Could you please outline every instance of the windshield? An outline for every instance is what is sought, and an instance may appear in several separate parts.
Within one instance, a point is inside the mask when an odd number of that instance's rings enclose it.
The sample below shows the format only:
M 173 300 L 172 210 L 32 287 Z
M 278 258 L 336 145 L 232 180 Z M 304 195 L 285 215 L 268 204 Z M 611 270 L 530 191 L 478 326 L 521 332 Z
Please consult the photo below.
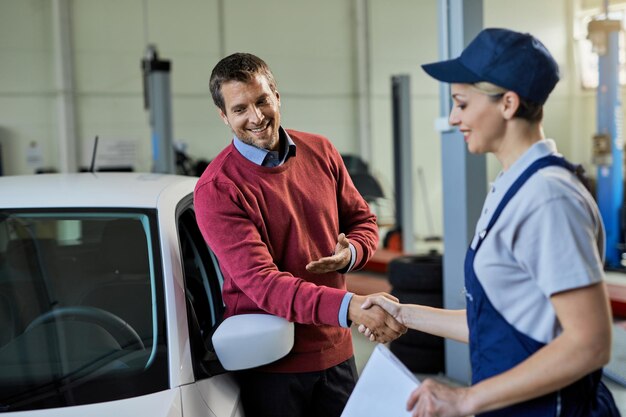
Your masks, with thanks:
M 36 211 L 0 210 L 0 411 L 27 410 L 92 403 L 143 395 L 167 388 L 167 355 L 165 341 L 165 322 L 155 213 L 136 211 Z

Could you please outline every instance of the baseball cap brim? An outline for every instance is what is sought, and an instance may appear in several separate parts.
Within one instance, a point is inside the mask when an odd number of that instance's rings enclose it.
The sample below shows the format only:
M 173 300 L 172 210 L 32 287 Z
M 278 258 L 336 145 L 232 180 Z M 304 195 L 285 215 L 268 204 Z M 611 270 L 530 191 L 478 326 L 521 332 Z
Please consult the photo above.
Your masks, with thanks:
M 459 58 L 422 65 L 423 70 L 432 77 L 440 81 L 448 83 L 474 83 L 482 81 L 485 81 L 468 69 L 460 62 Z

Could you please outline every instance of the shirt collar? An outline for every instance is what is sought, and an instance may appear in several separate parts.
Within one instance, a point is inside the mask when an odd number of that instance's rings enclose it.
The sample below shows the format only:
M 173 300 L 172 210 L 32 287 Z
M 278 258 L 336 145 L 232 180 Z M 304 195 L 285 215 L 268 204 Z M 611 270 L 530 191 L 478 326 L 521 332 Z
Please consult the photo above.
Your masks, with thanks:
M 494 212 L 507 191 L 522 173 L 536 160 L 549 155 L 557 153 L 556 143 L 550 139 L 544 139 L 534 144 L 511 165 L 507 171 L 501 171 L 496 178 L 491 184 L 483 206 L 483 210 L 476 226 L 476 234 L 471 246 L 475 248 L 479 233 L 485 230 Z
M 271 153 L 275 154 L 275 159 L 278 160 L 278 151 L 271 152 L 265 149 L 262 149 L 245 143 L 235 135 L 233 140 L 233 144 L 240 154 L 250 161 L 258 165 L 269 165 L 268 156 Z M 276 166 L 281 165 L 291 156 L 295 156 L 296 145 L 285 130 L 281 127 L 279 127 L 279 137 L 284 147 L 282 152 L 283 158 L 276 164 L 270 164 Z
M 538 159 L 556 153 L 556 143 L 551 139 L 544 139 L 535 143 L 523 153 L 503 175 L 510 176 L 517 178 L 534 162 Z
M 551 139 L 544 139 L 535 143 L 516 160 L 507 171 L 501 171 L 495 182 L 498 184 L 501 189 L 503 187 L 507 188 L 536 160 L 549 155 L 558 153 L 555 141 Z

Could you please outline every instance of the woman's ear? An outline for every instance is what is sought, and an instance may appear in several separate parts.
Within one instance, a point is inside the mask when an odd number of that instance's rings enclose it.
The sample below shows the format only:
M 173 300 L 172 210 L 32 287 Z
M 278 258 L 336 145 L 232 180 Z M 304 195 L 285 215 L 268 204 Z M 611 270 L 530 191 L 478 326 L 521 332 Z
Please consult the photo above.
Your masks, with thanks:
M 500 100 L 501 105 L 501 109 L 503 117 L 508 120 L 512 119 L 516 113 L 520 105 L 520 99 L 517 93 L 511 91 L 507 91 L 502 97 L 501 102 Z

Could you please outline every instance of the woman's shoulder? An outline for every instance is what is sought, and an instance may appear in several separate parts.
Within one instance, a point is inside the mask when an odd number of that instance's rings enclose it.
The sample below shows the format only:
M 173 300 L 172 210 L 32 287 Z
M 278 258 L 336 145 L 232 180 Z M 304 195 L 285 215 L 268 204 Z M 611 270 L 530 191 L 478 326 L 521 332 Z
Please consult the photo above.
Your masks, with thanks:
M 578 198 L 588 193 L 583 183 L 577 177 L 574 173 L 569 170 L 559 166 L 550 166 L 540 170 L 528 180 L 528 186 L 526 191 L 539 201 L 543 201 L 558 198 Z
M 570 171 L 561 167 L 551 166 L 540 170 L 528 180 L 519 192 L 516 201 L 520 216 L 524 212 L 528 214 L 549 211 L 556 211 L 563 214 L 572 210 L 585 213 L 593 218 L 597 218 L 599 212 L 594 199 L 581 181 Z

